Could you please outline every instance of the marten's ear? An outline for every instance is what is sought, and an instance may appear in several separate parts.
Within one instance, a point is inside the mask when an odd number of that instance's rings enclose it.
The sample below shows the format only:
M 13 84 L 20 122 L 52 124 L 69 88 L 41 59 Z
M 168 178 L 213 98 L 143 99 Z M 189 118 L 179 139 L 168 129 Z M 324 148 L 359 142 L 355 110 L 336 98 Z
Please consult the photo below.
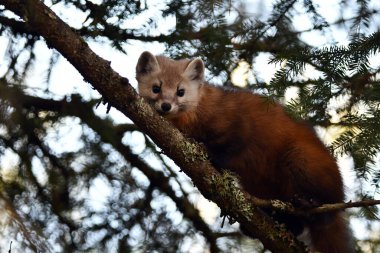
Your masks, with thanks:
M 203 81 L 204 77 L 204 65 L 203 61 L 199 58 L 195 58 L 197 59 L 192 60 L 189 64 L 185 70 L 183 75 L 187 77 L 190 80 L 196 80 Z
M 150 53 L 151 52 L 146 51 L 142 53 L 139 58 L 136 67 L 136 76 L 142 76 L 156 71 L 159 70 L 159 65 L 155 56 Z

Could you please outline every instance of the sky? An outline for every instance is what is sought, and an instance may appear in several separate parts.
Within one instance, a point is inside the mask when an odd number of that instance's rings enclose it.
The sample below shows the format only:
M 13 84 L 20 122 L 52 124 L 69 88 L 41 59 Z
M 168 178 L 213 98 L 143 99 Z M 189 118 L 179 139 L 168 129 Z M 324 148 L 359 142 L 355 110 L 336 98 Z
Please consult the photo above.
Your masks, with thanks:
M 89 43 L 92 50 L 105 59 L 111 61 L 111 67 L 123 76 L 128 78 L 136 88 L 135 71 L 135 65 L 140 54 L 144 51 L 149 51 L 159 54 L 164 53 L 165 47 L 159 43 L 143 43 L 131 41 L 124 48 L 128 54 L 124 54 L 111 47 L 92 42 Z M 61 56 L 57 65 L 54 69 L 48 89 L 58 98 L 73 93 L 80 93 L 85 100 L 94 97 L 99 97 L 98 93 L 92 89 L 90 85 L 84 84 L 82 76 Z M 36 53 L 42 59 L 30 75 L 28 81 L 29 90 L 33 93 L 39 93 L 40 84 L 44 82 L 45 72 L 48 66 L 48 57 L 52 52 L 40 41 Z M 328 41 L 322 39 L 317 32 L 309 32 L 302 35 L 304 40 L 310 44 L 322 47 L 333 41 L 344 46 L 348 41 L 346 34 L 335 29 Z M 269 54 L 260 54 L 255 61 L 255 69 L 260 75 L 261 79 L 267 82 L 272 78 L 275 72 L 280 66 L 268 65 Z M 75 9 L 63 9 L 60 4 L 53 5 L 53 10 L 64 16 L 64 20 L 74 27 L 79 27 L 85 21 L 86 16 L 78 13 Z M 201 215 L 211 224 L 218 218 L 219 212 L 215 205 L 199 196 L 194 200 L 201 211 Z M 90 194 L 94 206 L 101 208 L 101 204 L 110 193 L 106 184 L 99 178 L 90 190 Z M 328 22 L 336 20 L 338 17 L 335 11 L 338 7 L 339 0 L 320 0 L 315 2 L 319 4 L 319 10 Z M 261 15 L 270 10 L 271 1 L 262 1 L 260 6 L 256 0 L 249 0 L 247 4 L 246 12 L 252 15 Z M 67 139 L 56 139 L 61 133 L 51 132 L 51 146 L 59 152 L 70 148 L 75 149 L 76 144 Z M 248 67 L 247 63 L 242 62 L 240 67 L 234 72 L 233 81 L 241 86 L 250 75 L 245 73 Z M 1 173 L 17 163 L 17 158 L 9 152 L 6 159 L 0 159 Z M 301 15 L 296 17 L 294 26 L 299 30 L 306 30 L 312 26 L 308 19 Z M 144 140 L 141 135 L 128 136 L 125 141 L 133 144 L 135 153 L 144 148 L 138 144 Z M 354 187 L 362 187 L 355 184 L 355 178 L 352 170 L 344 170 L 344 177 L 347 188 Z M 127 118 L 115 109 L 111 109 L 110 116 L 118 123 L 130 122 Z M 363 224 L 359 221 L 352 221 L 356 236 L 360 237 L 364 235 L 366 230 Z M 349 157 L 343 157 L 338 161 L 341 168 L 352 168 L 352 162 Z M 7 40 L 0 36 L 0 61 L 4 58 Z M 170 28 L 175 26 L 175 18 L 169 18 L 161 22 L 160 27 Z M 134 26 L 138 27 L 147 20 L 145 16 L 126 24 L 129 28 Z M 79 126 L 59 131 L 69 131 L 72 136 L 78 136 L 82 133 Z M 334 133 L 330 133 L 318 128 L 319 136 L 326 137 L 326 141 L 334 137 Z M 163 1 L 153 1 L 158 6 L 150 11 L 152 15 L 163 7 Z M 106 106 L 100 106 L 96 112 L 101 115 L 106 116 Z M 0 64 L 0 76 L 5 70 L 5 66 Z M 288 99 L 293 98 L 297 94 L 290 91 Z M 317 74 L 311 68 L 306 75 Z M 200 252 L 203 250 L 195 247 L 192 252 Z M 353 14 L 348 11 L 343 16 L 348 17 Z M 374 64 L 379 65 L 379 59 L 374 59 Z M 380 9 L 380 1 L 376 4 Z M 43 174 L 39 180 L 44 180 Z M 43 55 L 47 56 L 44 61 Z

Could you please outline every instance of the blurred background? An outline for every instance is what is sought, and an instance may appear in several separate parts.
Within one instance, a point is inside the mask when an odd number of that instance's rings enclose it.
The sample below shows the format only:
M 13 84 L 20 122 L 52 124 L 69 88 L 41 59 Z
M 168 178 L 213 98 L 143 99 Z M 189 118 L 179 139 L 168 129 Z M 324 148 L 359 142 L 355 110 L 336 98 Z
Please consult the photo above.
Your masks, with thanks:
M 113 108 L 108 112 L 99 95 L 58 52 L 48 47 L 43 39 L 18 17 L 0 4 L 0 252 L 26 252 L 264 252 L 260 242 L 241 235 L 237 224 L 221 226 L 220 209 L 215 205 L 202 197 L 186 175 L 169 159 L 161 153 L 159 148 L 127 118 Z M 154 0 L 137 1 L 133 0 L 64 0 L 43 2 L 80 35 L 98 55 L 111 62 L 111 67 L 128 79 L 136 88 L 135 67 L 139 55 L 145 50 L 177 59 L 199 57 L 206 63 L 206 80 L 217 85 L 245 87 L 282 103 L 293 117 L 309 121 L 337 159 L 346 185 L 347 200 L 379 199 L 380 173 L 380 85 L 379 81 L 380 63 L 380 2 L 375 0 L 332 0 L 328 1 L 306 0 L 273 1 L 255 0 L 240 1 Z M 380 252 L 380 234 L 379 211 L 376 207 L 348 209 L 359 252 Z

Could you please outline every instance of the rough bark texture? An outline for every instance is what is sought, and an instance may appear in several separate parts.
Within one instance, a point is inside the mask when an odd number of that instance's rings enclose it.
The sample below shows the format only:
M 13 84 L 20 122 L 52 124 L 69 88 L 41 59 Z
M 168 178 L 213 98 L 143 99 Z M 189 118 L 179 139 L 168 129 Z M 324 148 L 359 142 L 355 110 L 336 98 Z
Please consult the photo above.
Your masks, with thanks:
M 110 68 L 110 63 L 96 55 L 82 38 L 75 33 L 56 15 L 39 0 L 1 0 L 1 4 L 18 15 L 32 28 L 35 33 L 40 35 L 45 39 L 48 46 L 57 50 L 80 72 L 86 81 L 90 83 L 103 97 L 107 102 L 130 118 L 143 132 L 147 133 L 158 146 L 190 177 L 203 195 L 218 204 L 222 211 L 238 221 L 247 225 L 250 234 L 258 238 L 271 252 L 305 252 L 304 246 L 295 240 L 293 236 L 267 217 L 250 203 L 248 195 L 229 182 L 231 178 L 228 173 L 221 174 L 213 168 L 207 158 L 206 151 L 199 145 L 184 138 L 181 133 L 153 111 L 137 94 L 127 79 L 120 76 Z M 131 68 L 135 64 L 130 64 Z
M 110 144 L 134 167 L 136 167 L 149 179 L 151 186 L 158 189 L 172 199 L 181 213 L 189 220 L 190 220 L 198 231 L 202 232 L 210 246 L 210 252 L 221 252 L 216 242 L 217 238 L 213 232 L 201 217 L 199 212 L 189 200 L 185 197 L 178 197 L 174 190 L 169 186 L 169 178 L 165 176 L 163 172 L 154 169 L 137 155 L 132 152 L 130 148 L 122 143 L 121 136 L 122 131 L 117 131 L 116 126 L 109 121 L 101 119 L 93 111 L 93 102 L 84 103 L 78 95 L 71 96 L 69 101 L 65 98 L 61 100 L 45 99 L 26 95 L 21 91 L 15 87 L 10 87 L 6 85 L 0 85 L 0 99 L 5 99 L 28 110 L 57 112 L 62 116 L 73 116 L 78 118 L 96 132 L 104 143 Z

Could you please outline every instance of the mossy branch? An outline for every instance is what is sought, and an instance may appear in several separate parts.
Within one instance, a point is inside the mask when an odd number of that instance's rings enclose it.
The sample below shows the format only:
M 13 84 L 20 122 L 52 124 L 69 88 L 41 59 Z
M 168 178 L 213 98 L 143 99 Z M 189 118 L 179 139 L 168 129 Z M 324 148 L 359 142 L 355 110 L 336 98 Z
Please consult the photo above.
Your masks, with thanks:
M 154 112 L 150 106 L 139 97 L 127 79 L 120 76 L 110 67 L 110 63 L 96 55 L 89 47 L 86 42 L 67 25 L 53 12 L 40 1 L 36 0 L 2 0 L 1 4 L 18 15 L 32 27 L 34 31 L 45 39 L 48 46 L 56 49 L 81 73 L 85 80 L 92 84 L 109 104 L 119 110 L 127 116 L 144 132 L 149 135 L 156 144 L 161 147 L 165 154 L 172 158 L 193 181 L 203 195 L 216 203 L 222 208 L 229 202 L 229 214 L 240 222 L 246 225 L 249 233 L 259 239 L 271 252 L 305 252 L 306 250 L 303 244 L 299 242 L 289 233 L 259 210 L 250 202 L 249 195 L 235 186 L 229 187 L 237 188 L 223 195 L 218 193 L 218 182 L 222 182 L 226 178 L 214 169 L 207 159 L 206 152 L 203 147 L 196 143 L 185 139 L 181 133 L 168 122 Z M 236 200 L 236 193 L 239 198 Z

